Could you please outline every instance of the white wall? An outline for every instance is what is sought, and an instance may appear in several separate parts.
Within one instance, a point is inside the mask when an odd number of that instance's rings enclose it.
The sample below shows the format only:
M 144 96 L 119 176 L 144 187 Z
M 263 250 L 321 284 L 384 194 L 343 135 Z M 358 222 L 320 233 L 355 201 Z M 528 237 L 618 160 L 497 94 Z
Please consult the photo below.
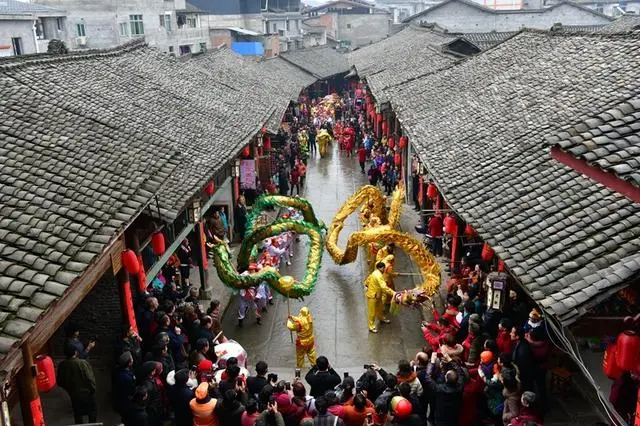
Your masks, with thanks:
M 457 2 L 453 2 L 437 8 L 415 18 L 415 22 L 434 22 L 453 32 L 465 32 L 516 31 L 524 27 L 537 29 L 548 30 L 556 23 L 561 23 L 565 25 L 601 25 L 611 22 L 605 18 L 580 9 L 567 4 L 563 4 L 544 12 L 520 11 L 509 13 L 491 13 Z
M 22 54 L 32 54 L 36 53 L 36 46 L 33 31 L 33 22 L 29 20 L 0 20 L 0 56 L 13 56 L 14 54 L 12 47 L 12 38 L 21 38 Z

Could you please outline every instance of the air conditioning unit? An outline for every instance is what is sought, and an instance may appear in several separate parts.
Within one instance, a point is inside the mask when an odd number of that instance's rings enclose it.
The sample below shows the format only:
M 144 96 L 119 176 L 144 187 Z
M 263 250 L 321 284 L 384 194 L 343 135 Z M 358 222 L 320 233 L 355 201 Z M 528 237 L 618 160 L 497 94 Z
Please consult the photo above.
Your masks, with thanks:
M 88 41 L 86 36 L 79 36 L 81 37 L 77 37 L 76 40 L 77 45 L 83 47 L 87 45 L 87 41 Z

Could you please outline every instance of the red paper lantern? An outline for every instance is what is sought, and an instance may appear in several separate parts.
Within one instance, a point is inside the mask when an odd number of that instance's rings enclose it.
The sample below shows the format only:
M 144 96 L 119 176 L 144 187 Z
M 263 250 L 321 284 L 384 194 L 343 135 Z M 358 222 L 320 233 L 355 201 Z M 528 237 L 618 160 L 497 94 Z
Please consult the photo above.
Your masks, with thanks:
M 477 232 L 475 231 L 471 225 L 467 224 L 465 227 L 465 229 L 464 234 L 470 236 L 477 236 Z
M 129 281 L 127 281 L 122 284 L 122 295 L 125 305 L 125 314 L 127 318 L 127 322 L 134 332 L 138 333 L 138 329 L 137 324 L 133 303 L 133 298 L 131 292 L 131 285 Z
M 504 262 L 500 259 L 499 258 L 497 268 L 498 272 L 504 272 L 505 270 L 505 266 Z
M 266 137 L 265 139 L 264 137 L 263 145 L 265 150 L 271 150 L 271 142 L 270 137 Z
M 394 163 L 396 166 L 400 166 L 402 164 L 402 160 L 401 156 L 399 152 L 396 152 L 394 155 Z
M 205 186 L 204 191 L 207 196 L 212 196 L 215 191 L 215 186 L 214 182 L 210 182 Z
M 250 146 L 248 145 L 244 147 L 241 154 L 242 154 L 242 156 L 246 158 L 250 156 L 251 152 Z
M 605 375 L 612 380 L 619 378 L 623 374 L 623 370 L 618 366 L 616 358 L 617 347 L 616 343 L 612 343 L 608 345 L 603 357 L 602 369 Z
M 634 330 L 626 330 L 618 335 L 616 342 L 616 362 L 620 369 L 628 371 L 635 371 L 638 367 L 638 363 L 640 359 L 640 337 Z
M 453 216 L 448 215 L 444 218 L 444 229 L 445 233 L 452 234 L 456 233 L 457 223 Z
M 165 238 L 162 232 L 157 231 L 153 233 L 151 240 L 151 245 L 154 255 L 160 256 L 165 253 L 166 248 L 165 243 Z
M 395 140 L 391 135 L 388 140 L 388 144 L 389 148 L 394 149 L 395 147 Z
M 428 198 L 432 199 L 436 198 L 437 194 L 437 189 L 436 185 L 432 182 L 430 182 L 427 189 L 427 194 Z
M 489 245 L 488 243 L 484 243 L 481 253 L 481 257 L 483 261 L 488 262 L 492 259 L 494 255 L 494 251 L 493 250 Z
M 407 143 L 407 138 L 405 136 L 401 136 L 399 140 L 399 147 L 401 150 L 405 148 Z
M 56 385 L 56 380 L 55 369 L 53 361 L 49 356 L 43 355 L 38 355 L 35 359 L 36 370 L 37 372 L 36 380 L 37 388 L 38 392 L 48 392 L 53 389 Z
M 137 258 L 135 253 L 130 249 L 129 249 L 122 252 L 122 263 L 129 274 L 137 274 L 140 268 L 140 265 Z

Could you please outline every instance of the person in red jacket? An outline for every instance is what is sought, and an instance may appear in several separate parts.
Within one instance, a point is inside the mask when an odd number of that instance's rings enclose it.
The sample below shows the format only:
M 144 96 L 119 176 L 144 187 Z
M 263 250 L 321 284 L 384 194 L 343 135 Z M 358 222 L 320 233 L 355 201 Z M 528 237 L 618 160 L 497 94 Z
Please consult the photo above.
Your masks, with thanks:
M 467 426 L 476 424 L 478 413 L 478 404 L 479 396 L 483 393 L 485 382 L 479 377 L 476 369 L 471 369 L 469 372 L 469 379 L 465 384 L 463 389 L 462 406 L 464 409 L 460 411 L 458 426 Z
M 512 327 L 511 321 L 507 318 L 502 318 L 498 326 L 498 333 L 496 339 L 496 346 L 497 344 L 499 354 L 503 353 L 507 353 L 511 354 L 513 347 L 513 343 L 510 336 L 510 332 Z
M 429 221 L 427 226 L 429 235 L 431 236 L 431 251 L 434 256 L 442 256 L 443 254 L 442 244 L 443 230 L 443 222 L 442 218 L 440 214 L 435 214 Z
M 365 172 L 366 150 L 363 145 L 361 145 L 357 152 L 358 160 L 361 169 L 361 173 L 365 174 Z

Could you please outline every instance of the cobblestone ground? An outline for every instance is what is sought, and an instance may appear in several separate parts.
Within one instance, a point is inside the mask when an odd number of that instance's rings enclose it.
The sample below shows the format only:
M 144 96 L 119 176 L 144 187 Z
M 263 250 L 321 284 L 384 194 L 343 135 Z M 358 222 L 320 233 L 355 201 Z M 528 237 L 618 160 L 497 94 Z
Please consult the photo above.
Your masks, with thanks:
M 257 325 L 251 313 L 246 320 L 243 328 L 237 328 L 237 299 L 233 298 L 224 318 L 223 325 L 226 333 L 244 346 L 248 352 L 250 365 L 263 358 L 274 368 L 294 370 L 295 366 L 295 349 L 285 325 L 289 307 L 294 314 L 303 306 L 309 306 L 314 317 L 316 340 L 318 354 L 326 355 L 337 370 L 359 375 L 364 364 L 375 362 L 390 368 L 395 366 L 400 359 L 411 357 L 423 346 L 423 340 L 419 326 L 421 319 L 419 310 L 405 309 L 392 319 L 392 324 L 379 326 L 379 334 L 368 333 L 366 322 L 366 309 L 362 283 L 366 275 L 366 263 L 362 251 L 354 264 L 337 266 L 325 252 L 316 290 L 303 302 L 293 300 L 289 303 L 278 295 L 274 299 L 275 303 L 263 318 L 262 325 Z M 310 159 L 304 196 L 311 201 L 318 217 L 328 224 L 341 204 L 359 188 L 367 183 L 366 175 L 361 173 L 356 159 L 342 156 L 335 147 L 328 157 Z M 307 246 L 304 236 L 296 245 L 292 266 L 283 265 L 283 271 L 301 279 L 304 272 Z M 343 247 L 349 234 L 359 229 L 358 217 L 354 215 L 346 221 L 339 241 Z M 397 260 L 396 271 L 411 272 L 408 260 L 402 253 Z M 399 288 L 413 287 L 412 277 L 402 277 L 396 281 Z

